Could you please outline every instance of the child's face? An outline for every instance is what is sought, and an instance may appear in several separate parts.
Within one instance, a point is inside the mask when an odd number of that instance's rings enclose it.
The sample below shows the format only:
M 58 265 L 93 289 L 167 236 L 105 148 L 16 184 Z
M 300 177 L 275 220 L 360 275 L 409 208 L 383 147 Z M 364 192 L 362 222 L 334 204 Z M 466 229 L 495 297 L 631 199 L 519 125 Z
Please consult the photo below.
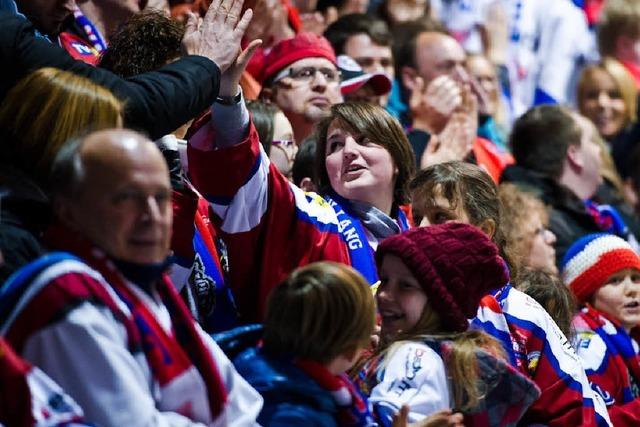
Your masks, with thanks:
M 432 198 L 420 191 L 416 191 L 413 195 L 412 209 L 414 218 L 418 226 L 425 226 L 445 223 L 454 221 L 466 223 L 470 223 L 470 220 L 461 202 L 457 203 L 454 210 L 448 199 L 443 196 L 437 188 Z
M 399 333 L 407 331 L 414 327 L 422 316 L 427 300 L 427 296 L 417 280 L 399 257 L 392 255 L 386 255 L 383 259 L 379 273 L 381 282 L 378 288 L 376 296 L 378 310 L 381 316 L 381 338 L 387 342 L 393 341 Z
M 593 306 L 597 309 L 610 315 L 616 319 L 628 330 L 640 324 L 640 271 L 633 269 L 624 269 L 614 274 L 607 279 L 606 284 L 598 289 L 595 293 L 593 299 Z

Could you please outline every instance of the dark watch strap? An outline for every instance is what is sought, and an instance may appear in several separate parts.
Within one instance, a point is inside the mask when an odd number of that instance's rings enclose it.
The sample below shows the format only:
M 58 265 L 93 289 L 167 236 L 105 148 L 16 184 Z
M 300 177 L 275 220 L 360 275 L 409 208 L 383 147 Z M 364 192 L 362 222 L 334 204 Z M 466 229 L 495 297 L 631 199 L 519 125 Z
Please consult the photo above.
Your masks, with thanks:
M 215 102 L 224 105 L 228 105 L 230 106 L 238 104 L 241 100 L 242 98 L 242 94 L 240 90 L 237 95 L 233 96 L 217 96 Z

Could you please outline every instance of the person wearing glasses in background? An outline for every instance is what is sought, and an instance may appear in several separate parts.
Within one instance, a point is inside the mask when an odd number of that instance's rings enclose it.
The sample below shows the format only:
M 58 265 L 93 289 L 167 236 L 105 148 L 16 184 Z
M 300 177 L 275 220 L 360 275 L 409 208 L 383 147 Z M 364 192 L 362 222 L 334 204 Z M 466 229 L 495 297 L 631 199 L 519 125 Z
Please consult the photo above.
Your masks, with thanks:
M 379 241 L 408 228 L 408 221 L 400 206 L 408 203 L 407 184 L 414 172 L 415 162 L 411 148 L 400 124 L 380 106 L 367 103 L 330 103 L 313 102 L 321 96 L 340 101 L 340 81 L 332 82 L 331 76 L 338 76 L 331 48 L 323 38 L 309 34 L 301 34 L 274 47 L 270 54 L 280 65 L 279 70 L 267 64 L 273 97 L 292 122 L 295 142 L 303 141 L 296 126 L 304 115 L 317 121 L 317 145 L 315 167 L 319 194 L 305 192 L 287 180 L 269 158 L 259 142 L 259 134 L 242 100 L 242 94 L 237 87 L 240 78 L 221 80 L 220 93 L 208 122 L 197 124 L 188 144 L 189 169 L 192 182 L 209 202 L 216 230 L 227 245 L 231 286 L 242 323 L 262 321 L 268 293 L 295 268 L 316 261 L 333 261 L 351 265 L 372 284 L 378 281 L 373 253 Z M 283 99 L 298 108 L 295 114 L 284 107 Z
M 336 64 L 336 57 L 332 47 L 325 38 L 311 33 L 300 33 L 295 37 L 276 44 L 266 56 L 261 81 L 263 86 L 261 98 L 272 102 L 282 110 L 293 126 L 295 141 L 301 142 L 312 133 L 315 124 L 328 114 L 330 107 L 343 101 L 340 89 L 340 74 Z
M 247 108 L 251 114 L 253 123 L 257 131 L 260 142 L 269 159 L 283 175 L 292 181 L 292 169 L 298 148 L 293 136 L 293 132 L 291 124 L 280 108 L 273 104 L 262 100 L 247 100 L 246 103 Z

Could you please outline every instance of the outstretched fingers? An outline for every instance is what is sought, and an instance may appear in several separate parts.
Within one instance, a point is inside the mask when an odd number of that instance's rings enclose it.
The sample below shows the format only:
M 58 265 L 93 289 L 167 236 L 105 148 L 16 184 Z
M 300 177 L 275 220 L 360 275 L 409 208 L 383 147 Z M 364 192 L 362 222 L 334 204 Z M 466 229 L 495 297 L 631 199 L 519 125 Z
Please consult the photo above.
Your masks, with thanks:
M 226 18 L 226 22 L 233 28 L 235 29 L 236 25 L 240 16 L 244 2 L 244 0 L 232 0 L 230 5 L 228 14 Z
M 219 11 L 221 6 L 222 0 L 213 0 L 208 9 L 206 15 L 205 13 L 204 21 L 209 24 L 211 24 L 217 21 L 219 21 Z
M 242 17 L 233 31 L 234 31 L 234 36 L 241 38 L 245 33 L 251 21 L 253 16 L 253 12 L 251 9 L 247 9 L 242 16 Z M 242 3 L 242 0 L 239 1 Z

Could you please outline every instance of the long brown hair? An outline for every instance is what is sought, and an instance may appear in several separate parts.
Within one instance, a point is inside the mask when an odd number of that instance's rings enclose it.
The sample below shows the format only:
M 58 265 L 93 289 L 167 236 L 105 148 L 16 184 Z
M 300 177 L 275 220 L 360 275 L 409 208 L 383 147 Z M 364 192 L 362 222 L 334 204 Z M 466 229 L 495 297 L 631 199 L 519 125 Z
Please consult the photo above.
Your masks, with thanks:
M 447 199 L 453 211 L 461 203 L 464 210 L 467 214 L 471 224 L 479 227 L 487 220 L 492 220 L 495 225 L 495 232 L 491 238 L 498 248 L 501 256 L 509 266 L 511 277 L 517 275 L 517 265 L 507 250 L 507 242 L 501 226 L 502 213 L 497 186 L 489 175 L 478 166 L 463 161 L 451 161 L 430 166 L 418 172 L 409 185 L 412 195 L 421 194 L 426 204 L 435 204 L 435 198 L 440 195 Z M 419 212 L 422 207 L 414 206 L 414 220 L 419 224 Z
M 16 84 L 7 94 L 0 108 L 1 153 L 5 162 L 15 166 L 33 176 L 39 184 L 45 186 L 53 160 L 62 145 L 72 137 L 90 130 L 97 130 L 116 127 L 122 122 L 122 104 L 109 90 L 85 78 L 72 73 L 52 68 L 42 68 L 33 72 Z
M 385 361 L 390 360 L 394 352 L 401 346 L 411 341 L 420 341 L 425 339 L 448 340 L 452 342 L 451 353 L 444 358 L 447 374 L 451 379 L 453 398 L 456 407 L 463 411 L 467 411 L 477 407 L 480 401 L 487 393 L 486 386 L 479 381 L 479 369 L 477 363 L 477 351 L 482 350 L 506 362 L 506 357 L 501 344 L 495 339 L 484 332 L 477 330 L 470 330 L 458 333 L 449 333 L 443 330 L 439 317 L 435 310 L 430 309 L 427 302 L 420 318 L 417 323 L 411 330 L 401 334 L 398 339 L 380 351 L 377 356 L 383 356 Z
M 389 152 L 398 171 L 394 188 L 393 202 L 397 205 L 409 203 L 408 190 L 408 184 L 415 171 L 415 159 L 413 151 L 399 122 L 381 107 L 366 103 L 343 103 L 332 106 L 330 115 L 319 122 L 316 128 L 317 142 L 315 169 L 317 183 L 321 193 L 327 193 L 331 188 L 325 164 L 326 154 L 327 133 L 330 126 L 334 121 L 357 134 L 364 136 L 371 141 L 382 146 Z

